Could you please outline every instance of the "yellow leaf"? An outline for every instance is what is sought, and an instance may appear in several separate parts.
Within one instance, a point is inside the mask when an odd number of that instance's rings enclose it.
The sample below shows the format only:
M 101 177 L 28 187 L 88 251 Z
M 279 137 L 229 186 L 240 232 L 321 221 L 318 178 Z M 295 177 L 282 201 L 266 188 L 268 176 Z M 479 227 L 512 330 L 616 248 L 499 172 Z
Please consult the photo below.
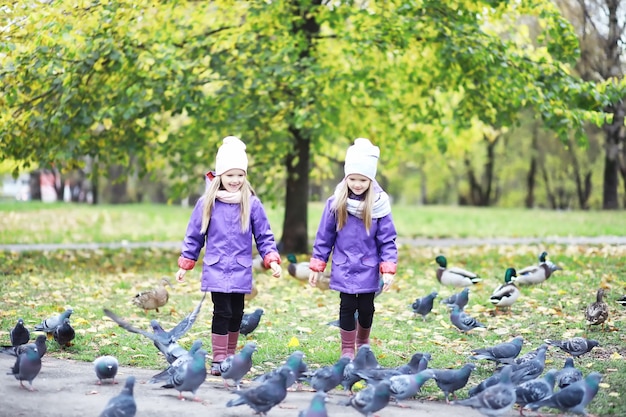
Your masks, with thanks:
M 611 392 L 607 395 L 614 397 L 618 397 L 621 395 L 617 392 Z
M 292 348 L 300 345 L 299 341 L 295 336 L 291 338 L 288 344 L 288 347 Z
M 617 352 L 615 352 L 610 355 L 610 359 L 617 360 L 624 358 Z
M 610 388 L 610 384 L 606 383 L 602 382 L 604 383 L 600 383 L 599 386 L 602 388 L 606 389 Z

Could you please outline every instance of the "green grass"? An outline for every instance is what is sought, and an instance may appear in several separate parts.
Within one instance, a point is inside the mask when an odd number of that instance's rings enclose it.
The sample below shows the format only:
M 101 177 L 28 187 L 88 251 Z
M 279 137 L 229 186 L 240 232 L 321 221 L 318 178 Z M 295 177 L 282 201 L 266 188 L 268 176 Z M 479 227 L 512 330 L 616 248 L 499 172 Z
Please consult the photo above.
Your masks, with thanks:
M 377 298 L 371 345 L 382 366 L 394 366 L 405 363 L 415 351 L 431 352 L 431 367 L 459 367 L 467 361 L 471 349 L 491 345 L 521 334 L 526 340 L 522 353 L 535 348 L 547 338 L 565 338 L 580 335 L 599 340 L 602 346 L 575 361 L 585 374 L 597 370 L 604 375 L 602 388 L 588 409 L 597 415 L 626 415 L 626 360 L 626 347 L 623 332 L 626 311 L 614 301 L 626 292 L 626 246 L 550 245 L 487 246 L 443 249 L 450 264 L 479 272 L 485 280 L 471 289 L 468 312 L 488 326 L 487 330 L 461 334 L 451 325 L 445 308 L 438 303 L 426 321 L 413 317 L 409 305 L 416 298 L 437 289 L 440 299 L 459 290 L 440 286 L 436 279 L 434 258 L 441 249 L 434 247 L 401 247 L 398 275 L 393 289 Z M 199 269 L 189 272 L 187 283 L 174 285 L 170 292 L 170 302 L 158 313 L 152 311 L 146 314 L 131 303 L 134 293 L 155 287 L 162 276 L 174 276 L 179 251 L 142 249 L 130 250 L 61 251 L 22 253 L 0 252 L 0 343 L 8 344 L 8 331 L 21 316 L 30 329 L 43 319 L 59 313 L 70 305 L 75 311 L 71 318 L 78 335 L 73 346 L 61 350 L 53 341 L 48 342 L 51 356 L 90 361 L 100 354 L 113 354 L 125 365 L 162 369 L 166 363 L 152 344 L 139 335 L 126 332 L 103 315 L 102 308 L 107 307 L 139 328 L 149 330 L 149 319 L 156 318 L 167 328 L 171 328 L 199 302 Z M 246 312 L 258 307 L 265 309 L 261 327 L 248 337 L 259 344 L 259 352 L 255 352 L 253 374 L 259 374 L 279 364 L 295 349 L 304 350 L 310 369 L 333 363 L 339 356 L 339 329 L 325 325 L 338 315 L 338 293 L 314 288 L 286 276 L 278 280 L 265 273 L 255 276 L 259 295 L 246 303 Z M 0 205 L 3 242 L 16 242 L 4 228 L 9 225 L 22 242 L 66 241 L 71 235 L 89 242 L 103 239 L 101 232 L 59 227 L 61 213 L 79 217 L 66 224 L 99 229 L 98 219 L 108 219 L 108 241 L 122 240 L 121 236 L 140 236 L 136 240 L 179 240 L 187 221 L 189 210 L 177 207 L 131 206 L 96 207 L 27 205 Z M 543 236 L 536 225 L 545 224 L 551 227 L 545 236 L 559 235 L 560 226 L 569 225 L 572 235 L 620 234 L 623 213 L 541 212 L 521 212 L 503 210 L 433 207 L 399 208 L 394 209 L 395 221 L 402 233 L 411 225 L 419 236 L 515 236 L 515 230 L 526 231 L 522 236 Z M 519 268 L 535 263 L 538 253 L 544 249 L 549 252 L 550 259 L 564 268 L 542 285 L 522 288 L 523 295 L 513 307 L 512 314 L 496 315 L 488 300 L 492 290 L 502 281 L 505 269 L 510 266 Z M 610 312 L 608 331 L 586 329 L 582 310 L 592 301 L 599 286 L 606 288 Z M 207 300 L 197 322 L 180 343 L 187 348 L 197 338 L 202 339 L 210 352 L 211 303 Z M 472 387 L 491 373 L 494 364 L 479 361 L 467 387 Z M 549 349 L 546 368 L 561 368 L 566 355 L 556 349 Z M 430 382 L 423 387 L 422 398 L 443 401 L 443 394 Z M 21 224 L 33 224 L 47 218 L 43 228 L 14 226 L 6 216 L 20 216 Z M 502 234 L 488 228 L 489 224 L 507 226 Z M 613 220 L 613 230 L 603 218 L 605 214 Z M 458 392 L 461 399 L 467 395 L 467 388 Z M 319 204 L 310 211 L 319 213 Z M 113 227 L 117 220 L 124 223 Z
M 92 206 L 60 203 L 46 204 L 35 202 L 0 202 L 0 244 L 13 243 L 80 243 L 129 241 L 136 242 L 161 241 L 180 241 L 184 234 L 192 208 L 163 205 L 112 205 Z M 392 211 L 400 237 L 533 237 L 622 235 L 626 229 L 626 217 L 622 211 L 560 211 L 437 206 L 410 206 L 394 205 Z M 278 239 L 282 236 L 284 209 L 266 207 L 272 228 Z M 308 230 L 310 239 L 314 237 L 323 205 L 319 203 L 310 203 L 308 213 Z

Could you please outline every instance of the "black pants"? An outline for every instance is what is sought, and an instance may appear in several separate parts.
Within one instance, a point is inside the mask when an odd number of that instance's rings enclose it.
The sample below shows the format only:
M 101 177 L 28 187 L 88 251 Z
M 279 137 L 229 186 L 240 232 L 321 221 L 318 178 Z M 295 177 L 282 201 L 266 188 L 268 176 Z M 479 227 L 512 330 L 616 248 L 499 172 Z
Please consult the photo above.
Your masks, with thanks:
M 347 331 L 355 330 L 356 326 L 356 314 L 358 311 L 358 322 L 362 328 L 369 328 L 372 326 L 374 311 L 375 313 L 374 300 L 375 293 L 350 294 L 341 292 L 340 295 L 340 307 L 339 316 L 340 328 Z
M 244 300 L 245 294 L 241 293 L 225 293 L 211 292 L 211 298 L 214 306 L 211 330 L 213 334 L 225 335 L 229 332 L 235 332 L 239 331 L 244 311 Z

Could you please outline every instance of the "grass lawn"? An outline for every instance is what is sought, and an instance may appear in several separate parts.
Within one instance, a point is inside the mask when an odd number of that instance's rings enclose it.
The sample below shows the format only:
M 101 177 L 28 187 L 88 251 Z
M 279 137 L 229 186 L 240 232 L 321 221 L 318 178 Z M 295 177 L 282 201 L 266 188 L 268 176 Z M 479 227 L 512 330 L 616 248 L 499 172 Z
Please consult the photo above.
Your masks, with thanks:
M 439 285 L 435 277 L 434 257 L 442 250 L 435 247 L 401 247 L 398 275 L 393 289 L 377 298 L 371 345 L 383 367 L 403 364 L 417 351 L 432 353 L 431 368 L 457 368 L 468 362 L 471 349 L 493 345 L 520 335 L 526 339 L 522 354 L 539 346 L 545 339 L 584 336 L 600 341 L 601 346 L 575 361 L 584 374 L 597 370 L 604 376 L 600 391 L 588 410 L 597 415 L 626 415 L 626 337 L 623 333 L 626 310 L 614 301 L 626 292 L 626 246 L 518 245 L 445 248 L 443 252 L 450 264 L 472 270 L 484 277 L 482 282 L 472 287 L 467 311 L 488 327 L 462 335 L 451 325 L 447 311 L 439 302 L 425 321 L 413 315 L 409 306 L 414 299 L 436 290 L 440 299 L 460 290 Z M 0 343 L 8 344 L 8 331 L 21 316 L 29 328 L 70 306 L 74 309 L 72 324 L 78 333 L 73 346 L 62 349 L 53 341 L 48 342 L 50 355 L 89 361 L 102 354 L 115 354 L 123 364 L 161 369 L 166 363 L 149 340 L 121 329 L 102 314 L 105 306 L 139 327 L 149 331 L 149 319 L 157 319 L 168 330 L 190 311 L 200 299 L 198 269 L 188 274 L 187 282 L 170 289 L 170 302 L 159 312 L 144 312 L 130 302 L 136 292 L 155 287 L 163 275 L 173 279 L 178 251 L 152 249 L 131 250 L 61 251 L 29 253 L 0 252 Z M 191 209 L 162 206 L 117 206 L 97 207 L 8 203 L 0 205 L 0 242 L 65 242 L 181 240 Z M 265 273 L 255 276 L 259 294 L 246 304 L 246 312 L 258 307 L 265 309 L 260 328 L 247 337 L 260 345 L 255 355 L 253 373 L 257 374 L 279 365 L 292 350 L 304 350 L 310 369 L 329 364 L 339 357 L 339 330 L 325 324 L 337 318 L 338 293 L 315 289 L 285 274 L 284 278 L 276 279 Z M 434 207 L 396 207 L 393 213 L 401 236 L 595 236 L 623 234 L 626 218 L 622 212 L 556 212 Z M 520 268 L 535 263 L 540 251 L 547 250 L 551 260 L 564 268 L 540 286 L 522 287 L 522 295 L 509 314 L 496 314 L 487 299 L 495 287 L 501 283 L 507 266 Z M 583 309 L 594 300 L 597 288 L 606 288 L 610 314 L 607 330 L 586 327 Z M 212 304 L 207 300 L 197 322 L 180 343 L 188 348 L 195 339 L 202 339 L 210 352 L 210 325 Z M 468 389 L 492 373 L 493 364 L 480 361 L 470 379 Z M 546 368 L 562 368 L 566 355 L 553 347 L 547 353 Z M 421 398 L 443 401 L 443 395 L 432 381 L 425 384 Z M 309 229 L 314 232 L 321 205 L 311 205 Z M 269 210 L 273 219 L 280 219 L 280 211 Z M 467 387 L 458 393 L 461 398 L 467 396 Z

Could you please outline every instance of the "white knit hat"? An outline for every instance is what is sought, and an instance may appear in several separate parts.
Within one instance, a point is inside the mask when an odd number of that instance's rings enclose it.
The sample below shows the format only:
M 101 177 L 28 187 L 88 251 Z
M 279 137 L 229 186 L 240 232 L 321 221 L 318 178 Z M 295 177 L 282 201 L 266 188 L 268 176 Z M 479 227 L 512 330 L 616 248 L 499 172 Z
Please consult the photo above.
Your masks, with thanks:
M 349 147 L 346 153 L 344 169 L 345 176 L 352 174 L 358 174 L 363 175 L 374 181 L 377 171 L 377 164 L 380 153 L 379 147 L 373 145 L 368 139 L 362 138 L 357 138 L 352 146 Z
M 221 175 L 227 171 L 233 169 L 241 169 L 247 173 L 248 161 L 246 150 L 246 145 L 238 138 L 234 136 L 228 136 L 223 139 L 223 143 L 219 148 L 216 157 L 215 171 L 216 175 Z

